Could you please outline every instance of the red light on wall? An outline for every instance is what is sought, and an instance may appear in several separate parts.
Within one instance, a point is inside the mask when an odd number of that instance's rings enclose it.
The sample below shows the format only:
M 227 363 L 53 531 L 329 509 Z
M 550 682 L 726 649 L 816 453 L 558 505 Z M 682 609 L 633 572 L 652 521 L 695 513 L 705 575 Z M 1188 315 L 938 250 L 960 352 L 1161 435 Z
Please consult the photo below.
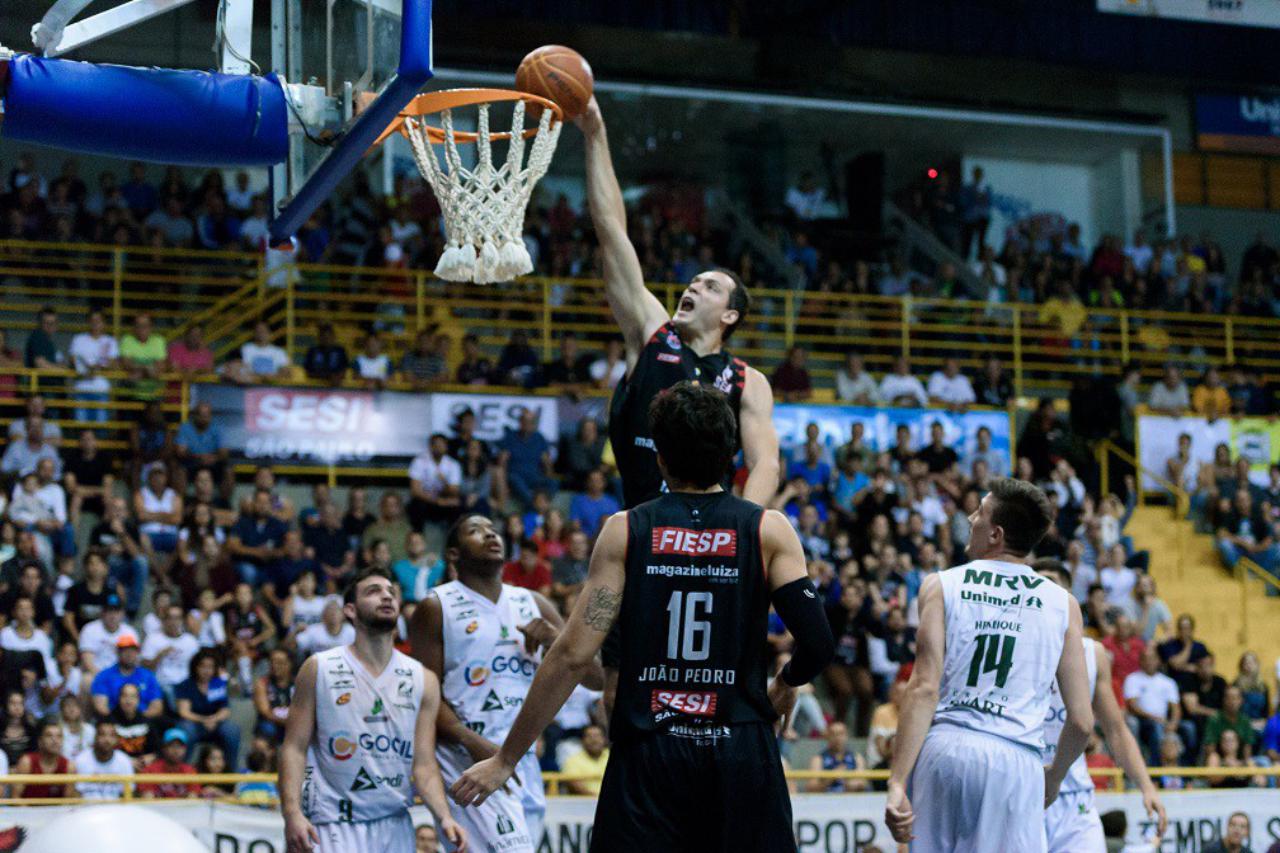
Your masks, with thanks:
M 932 180 L 937 178 L 939 173 L 936 168 L 929 168 L 926 173 L 928 178 Z

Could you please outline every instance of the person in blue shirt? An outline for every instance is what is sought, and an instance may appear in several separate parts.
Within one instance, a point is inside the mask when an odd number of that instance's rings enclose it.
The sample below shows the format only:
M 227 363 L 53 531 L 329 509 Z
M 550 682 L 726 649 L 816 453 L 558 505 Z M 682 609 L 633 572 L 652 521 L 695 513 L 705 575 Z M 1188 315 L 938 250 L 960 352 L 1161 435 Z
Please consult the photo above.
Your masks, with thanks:
M 209 468 L 223 495 L 229 495 L 232 489 L 231 472 L 228 464 L 229 453 L 219 429 L 213 422 L 213 414 L 211 404 L 202 401 L 192 410 L 191 417 L 179 427 L 175 442 L 175 453 L 182 466 L 180 481 L 175 481 L 175 489 L 181 494 L 185 493 L 187 479 L 193 479 L 199 468 Z
M 837 720 L 829 724 L 826 731 L 826 745 L 822 752 L 811 757 L 809 770 L 861 770 L 866 768 L 865 760 L 848 747 L 848 730 L 846 724 Z M 808 790 L 812 792 L 830 792 L 863 791 L 867 788 L 866 780 L 812 779 L 808 784 Z
M 227 680 L 218 675 L 217 654 L 210 649 L 203 649 L 192 658 L 189 671 L 191 677 L 177 685 L 174 692 L 177 714 L 180 719 L 178 726 L 188 735 L 191 750 L 203 743 L 215 743 L 223 748 L 230 766 L 235 767 L 238 759 L 241 735 L 239 727 L 230 718 Z
M 588 473 L 586 484 L 586 492 L 574 495 L 570 505 L 570 519 L 578 524 L 581 530 L 594 540 L 604 519 L 620 511 L 621 507 L 616 498 L 606 492 L 607 481 L 603 471 L 598 469 Z
M 243 513 L 230 530 L 227 546 L 240 580 L 253 586 L 258 586 L 260 575 L 268 568 L 269 564 L 283 555 L 283 545 L 287 527 L 272 513 L 272 496 L 269 489 L 260 488 L 255 491 L 250 512 Z
M 509 430 L 499 445 L 499 465 L 506 469 L 508 486 L 515 497 L 527 506 L 531 503 L 535 492 L 541 490 L 554 494 L 558 482 L 552 477 L 552 460 L 548 440 L 538 431 L 539 409 L 527 408 L 520 415 L 518 431 Z
M 401 588 L 403 601 L 415 602 L 424 598 L 431 589 L 443 582 L 445 575 L 445 565 L 442 559 L 427 554 L 426 540 L 421 532 L 413 531 L 406 538 L 407 557 L 394 563 L 392 569 Z
M 134 684 L 138 689 L 142 716 L 155 719 L 164 713 L 164 695 L 156 677 L 151 671 L 139 666 L 140 649 L 137 639 L 131 635 L 124 635 L 117 641 L 118 657 L 115 665 L 99 672 L 92 681 L 91 691 L 94 708 L 99 717 L 107 717 L 117 706 L 121 689 L 125 684 Z
M 787 479 L 802 478 L 809 484 L 815 496 L 822 498 L 825 503 L 832 479 L 832 470 L 830 465 L 822 459 L 823 449 L 820 444 L 810 441 L 804 446 L 804 458 L 793 462 L 788 466 Z

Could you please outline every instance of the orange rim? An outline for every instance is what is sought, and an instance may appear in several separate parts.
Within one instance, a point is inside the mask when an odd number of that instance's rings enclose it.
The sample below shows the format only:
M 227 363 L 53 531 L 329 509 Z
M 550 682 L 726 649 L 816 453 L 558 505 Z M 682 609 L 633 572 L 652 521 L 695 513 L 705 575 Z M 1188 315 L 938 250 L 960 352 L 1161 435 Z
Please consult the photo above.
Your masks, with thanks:
M 510 90 L 478 88 L 462 88 L 427 93 L 416 96 L 374 142 L 371 147 L 377 147 L 392 134 L 398 132 L 407 137 L 406 118 L 424 116 L 459 107 L 485 103 L 513 101 L 519 100 L 551 110 L 554 115 L 554 121 L 563 121 L 563 113 L 560 107 L 551 100 L 538 95 Z M 445 143 L 446 135 L 443 129 L 429 124 L 426 129 L 429 141 L 436 144 Z M 477 142 L 478 133 L 454 130 L 453 135 L 455 142 L 465 144 Z M 489 133 L 490 139 L 497 140 L 510 139 L 511 131 Z M 527 139 L 536 136 L 537 126 L 524 130 L 522 136 Z M 365 106 L 375 97 L 370 95 L 363 99 L 360 106 Z

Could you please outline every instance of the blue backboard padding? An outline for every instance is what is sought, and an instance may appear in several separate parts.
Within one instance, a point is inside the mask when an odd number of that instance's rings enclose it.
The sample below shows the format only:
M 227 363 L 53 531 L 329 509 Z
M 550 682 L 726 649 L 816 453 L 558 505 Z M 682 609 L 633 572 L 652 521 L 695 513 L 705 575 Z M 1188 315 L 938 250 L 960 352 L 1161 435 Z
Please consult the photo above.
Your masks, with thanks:
M 57 148 L 160 163 L 208 166 L 270 166 L 288 157 L 287 109 L 281 84 L 274 74 L 264 77 L 196 71 L 105 65 L 17 54 L 11 61 L 3 129 L 3 137 Z

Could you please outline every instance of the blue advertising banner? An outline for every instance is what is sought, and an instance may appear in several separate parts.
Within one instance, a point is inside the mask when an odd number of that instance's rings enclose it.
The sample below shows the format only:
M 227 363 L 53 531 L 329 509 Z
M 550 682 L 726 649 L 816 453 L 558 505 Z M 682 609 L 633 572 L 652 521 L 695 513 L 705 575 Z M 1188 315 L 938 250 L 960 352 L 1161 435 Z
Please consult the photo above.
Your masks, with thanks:
M 1195 96 L 1195 112 L 1197 143 L 1202 150 L 1270 154 L 1280 153 L 1280 98 L 1249 95 L 1201 94 Z

